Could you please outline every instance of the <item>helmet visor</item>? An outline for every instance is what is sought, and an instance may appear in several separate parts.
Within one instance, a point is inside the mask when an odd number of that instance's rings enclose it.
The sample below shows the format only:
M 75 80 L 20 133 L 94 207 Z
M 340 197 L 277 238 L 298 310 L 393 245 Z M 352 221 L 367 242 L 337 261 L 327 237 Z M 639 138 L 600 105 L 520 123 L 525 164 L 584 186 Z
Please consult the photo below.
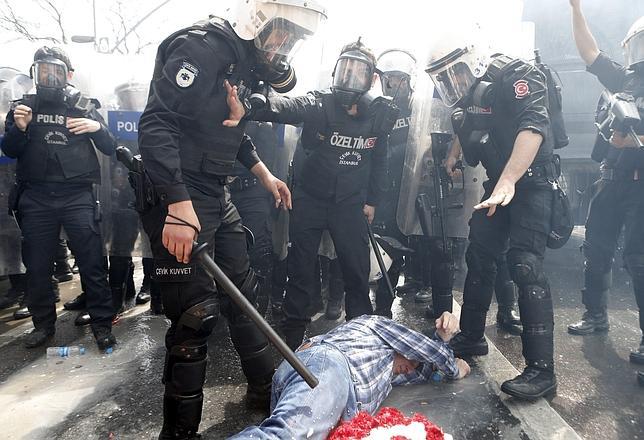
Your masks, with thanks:
M 411 88 L 409 75 L 405 73 L 397 71 L 388 71 L 380 74 L 381 81 L 383 92 L 385 96 L 394 97 L 409 93 Z
M 438 92 L 446 106 L 451 107 L 455 105 L 466 96 L 477 80 L 467 63 L 460 61 L 433 72 L 428 72 L 434 84 L 435 88 Z
M 364 60 L 356 58 L 346 57 L 341 57 L 336 64 L 333 80 L 333 87 L 338 89 L 363 93 L 369 90 L 371 87 L 373 72 L 372 66 Z
M 56 60 L 42 60 L 40 61 L 36 61 L 34 67 L 34 78 L 36 86 L 40 87 L 49 88 L 60 89 L 64 88 L 67 83 L 67 67 L 63 62 Z
M 627 65 L 632 68 L 635 65 L 644 62 L 644 30 L 630 37 L 624 44 L 624 51 Z
M 278 17 L 268 22 L 254 40 L 255 45 L 263 59 L 270 64 L 275 64 L 282 60 L 289 62 L 293 56 L 303 40 L 309 37 L 313 33 L 306 29 L 284 18 Z

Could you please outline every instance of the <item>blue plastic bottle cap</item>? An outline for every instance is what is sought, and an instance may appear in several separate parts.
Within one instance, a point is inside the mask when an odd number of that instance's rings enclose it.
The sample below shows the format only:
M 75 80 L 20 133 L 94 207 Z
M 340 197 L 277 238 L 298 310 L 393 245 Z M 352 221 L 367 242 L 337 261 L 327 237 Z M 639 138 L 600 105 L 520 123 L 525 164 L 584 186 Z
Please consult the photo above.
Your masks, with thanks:
M 105 354 L 111 354 L 113 351 L 113 347 L 109 347 L 105 350 Z

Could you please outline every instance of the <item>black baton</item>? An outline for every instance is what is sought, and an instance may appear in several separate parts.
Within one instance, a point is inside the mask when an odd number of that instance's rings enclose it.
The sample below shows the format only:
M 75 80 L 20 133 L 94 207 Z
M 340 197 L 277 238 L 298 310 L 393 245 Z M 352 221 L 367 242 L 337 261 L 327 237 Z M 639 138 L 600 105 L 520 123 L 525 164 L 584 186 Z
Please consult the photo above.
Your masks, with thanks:
M 368 220 L 365 218 L 366 223 L 370 241 L 383 277 L 385 280 L 387 287 L 392 299 L 395 299 L 395 295 L 394 290 L 388 275 L 387 269 L 380 253 L 380 248 L 377 242 L 370 224 Z
M 234 284 L 214 261 L 206 251 L 208 244 L 206 243 L 200 244 L 194 243 L 192 253 L 192 258 L 196 259 L 207 273 L 214 278 L 217 283 L 243 312 L 247 316 L 256 324 L 259 329 L 276 348 L 280 353 L 305 381 L 311 388 L 315 388 L 319 382 L 318 380 L 300 360 L 289 347 Z

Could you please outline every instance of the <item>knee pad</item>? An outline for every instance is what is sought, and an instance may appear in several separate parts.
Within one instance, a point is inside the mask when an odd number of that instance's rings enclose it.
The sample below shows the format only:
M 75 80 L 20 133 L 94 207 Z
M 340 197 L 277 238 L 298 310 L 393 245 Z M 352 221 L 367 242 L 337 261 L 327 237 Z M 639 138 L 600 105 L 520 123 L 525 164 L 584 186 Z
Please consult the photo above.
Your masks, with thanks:
M 178 398 L 189 398 L 197 396 L 202 393 L 202 389 L 206 374 L 207 354 L 207 345 L 205 340 L 196 339 L 186 341 L 170 347 L 166 356 L 166 360 L 163 378 L 163 382 L 166 386 L 166 395 Z
M 511 249 L 507 254 L 508 266 L 512 278 L 519 287 L 531 285 L 538 285 L 544 287 L 543 285 L 545 280 L 542 267 L 542 263 L 538 257 L 535 254 L 521 250 Z
M 195 305 L 183 312 L 178 321 L 178 327 L 186 327 L 196 333 L 194 335 L 208 337 L 216 325 L 219 313 L 219 308 L 218 301 L 212 298 Z

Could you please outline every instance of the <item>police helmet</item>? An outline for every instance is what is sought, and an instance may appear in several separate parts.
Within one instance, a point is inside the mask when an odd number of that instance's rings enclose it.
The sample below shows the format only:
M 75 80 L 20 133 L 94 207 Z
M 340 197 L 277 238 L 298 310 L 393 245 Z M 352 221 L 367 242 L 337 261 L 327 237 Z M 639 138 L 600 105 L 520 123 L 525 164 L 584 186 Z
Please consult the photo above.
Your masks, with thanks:
M 491 52 L 488 47 L 474 43 L 477 39 L 462 33 L 453 32 L 453 35 L 438 39 L 430 48 L 425 71 L 428 73 L 445 105 L 452 107 L 463 100 L 470 92 L 473 86 L 486 72 L 491 59 Z
M 638 19 L 631 27 L 627 33 L 625 38 L 622 43 L 627 66 L 631 69 L 643 62 L 644 62 L 644 16 Z

